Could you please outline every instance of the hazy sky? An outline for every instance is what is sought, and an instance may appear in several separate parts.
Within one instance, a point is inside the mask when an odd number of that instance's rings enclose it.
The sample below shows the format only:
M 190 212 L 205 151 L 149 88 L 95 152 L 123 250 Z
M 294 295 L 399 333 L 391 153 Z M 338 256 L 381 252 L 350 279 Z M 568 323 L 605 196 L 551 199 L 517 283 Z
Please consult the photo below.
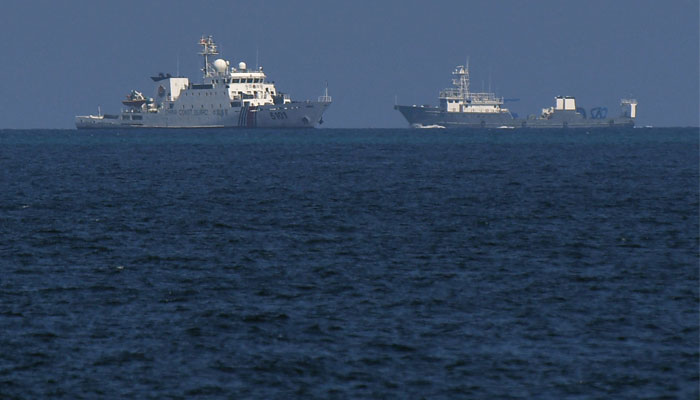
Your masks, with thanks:
M 1 94 L 0 101 L 0 128 L 72 128 L 74 115 L 91 113 L 120 111 L 122 98 L 133 88 L 152 94 L 150 76 L 163 71 L 201 78 L 198 39 L 204 34 L 214 35 L 224 58 L 254 66 L 257 60 L 280 90 L 291 94 L 293 99 L 314 99 L 322 93 L 327 80 L 334 102 L 325 116 L 325 127 L 404 127 L 408 125 L 393 107 L 396 98 L 400 104 L 436 104 L 439 90 L 450 85 L 452 68 L 470 58 L 473 89 L 491 88 L 504 97 L 521 99 L 506 105 L 521 116 L 538 113 L 553 104 L 555 95 L 574 95 L 582 107 L 607 106 L 612 114 L 618 114 L 620 97 L 638 98 L 638 125 L 669 126 L 699 126 L 699 0 L 484 1 L 366 0 L 338 1 L 324 0 L 192 1 L 126 0 L 112 1 L 76 0 L 65 1 L 5 0 L 0 5 Z

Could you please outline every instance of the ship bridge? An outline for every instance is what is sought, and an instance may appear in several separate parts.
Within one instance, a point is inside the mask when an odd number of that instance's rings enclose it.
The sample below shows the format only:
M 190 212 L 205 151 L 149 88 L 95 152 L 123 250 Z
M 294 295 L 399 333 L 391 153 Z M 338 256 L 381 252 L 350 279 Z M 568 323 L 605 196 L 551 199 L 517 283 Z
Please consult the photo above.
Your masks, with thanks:
M 444 89 L 439 94 L 440 109 L 449 112 L 488 113 L 495 113 L 508 112 L 508 110 L 502 107 L 504 103 L 504 98 L 495 96 L 495 93 L 485 92 L 470 92 L 470 79 L 469 66 L 467 63 L 466 67 L 461 65 L 457 66 L 453 72 L 453 87 Z
M 229 61 L 219 58 L 212 61 L 211 58 L 220 54 L 212 36 L 200 38 L 199 44 L 203 47 L 199 54 L 203 56 L 203 79 L 201 83 L 192 83 L 186 78 L 178 78 L 167 76 L 157 77 L 156 97 L 158 101 L 154 106 L 154 110 L 161 109 L 186 110 L 205 109 L 224 109 L 234 107 L 255 107 L 270 104 L 284 104 L 291 103 L 289 96 L 278 92 L 273 83 L 267 81 L 262 66 L 254 69 L 249 68 L 245 62 L 239 62 L 236 67 L 232 66 Z

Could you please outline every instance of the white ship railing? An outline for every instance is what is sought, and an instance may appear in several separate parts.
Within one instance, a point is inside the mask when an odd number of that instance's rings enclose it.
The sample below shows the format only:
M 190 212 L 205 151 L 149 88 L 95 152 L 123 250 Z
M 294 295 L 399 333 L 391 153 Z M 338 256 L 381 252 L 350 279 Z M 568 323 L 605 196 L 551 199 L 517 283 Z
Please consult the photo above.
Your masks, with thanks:
M 504 104 L 504 97 L 498 97 L 493 93 L 465 93 L 459 89 L 450 89 L 446 89 L 441 91 L 439 97 L 441 99 L 448 99 L 471 100 L 472 103 L 487 104 Z
M 327 103 L 331 103 L 332 101 L 332 97 L 328 95 L 328 84 L 326 81 L 326 85 L 324 95 L 318 97 L 318 102 Z

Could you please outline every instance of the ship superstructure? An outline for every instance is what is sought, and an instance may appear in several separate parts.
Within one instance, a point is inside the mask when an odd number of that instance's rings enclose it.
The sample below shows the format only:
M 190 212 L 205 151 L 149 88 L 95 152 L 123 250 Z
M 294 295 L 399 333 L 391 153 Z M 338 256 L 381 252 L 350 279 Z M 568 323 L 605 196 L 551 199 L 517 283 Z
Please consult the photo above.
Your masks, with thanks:
M 447 112 L 474 113 L 496 114 L 503 113 L 507 114 L 508 110 L 503 107 L 505 99 L 497 97 L 494 93 L 486 92 L 476 93 L 470 91 L 470 86 L 469 65 L 465 66 L 457 66 L 453 72 L 453 87 L 440 90 L 439 99 L 440 108 Z
M 196 84 L 185 77 L 173 77 L 169 73 L 151 77 L 155 85 L 153 97 L 146 97 L 141 92 L 132 91 L 122 103 L 127 107 L 118 114 L 76 116 L 76 128 L 152 127 L 157 128 L 251 127 L 274 128 L 310 128 L 323 123 L 322 116 L 332 100 L 327 92 L 316 101 L 292 101 L 288 95 L 277 90 L 274 83 L 268 81 L 262 67 L 248 68 L 245 62 L 239 62 L 235 68 L 227 60 L 214 57 L 220 54 L 212 36 L 203 36 L 198 43 L 203 47 L 199 54 L 203 57 L 202 82 Z
M 615 118 L 607 118 L 607 108 L 596 107 L 590 110 L 590 118 L 584 109 L 576 106 L 576 99 L 571 96 L 555 96 L 555 106 L 543 109 L 540 116 L 531 116 L 527 118 L 516 118 L 504 105 L 506 100 L 491 92 L 470 92 L 469 64 L 457 66 L 453 72 L 453 87 L 439 91 L 439 106 L 410 106 L 396 105 L 395 107 L 407 120 L 412 127 L 419 128 L 589 128 L 612 127 L 633 127 L 636 116 L 637 101 L 633 99 L 625 99 L 621 100 L 622 114 Z

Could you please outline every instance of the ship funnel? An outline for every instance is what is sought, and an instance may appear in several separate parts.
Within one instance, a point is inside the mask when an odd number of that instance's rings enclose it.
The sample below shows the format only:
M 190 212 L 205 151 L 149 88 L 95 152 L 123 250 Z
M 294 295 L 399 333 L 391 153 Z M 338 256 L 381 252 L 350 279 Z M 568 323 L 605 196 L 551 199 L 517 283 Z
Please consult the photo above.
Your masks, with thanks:
M 564 110 L 564 99 L 562 96 L 558 96 L 554 98 L 556 102 L 555 105 L 555 110 Z
M 636 110 L 637 104 L 638 104 L 636 99 L 622 99 L 621 101 L 621 105 L 623 109 L 623 116 L 625 116 L 633 119 L 636 118 Z
M 571 96 L 558 96 L 554 99 L 556 100 L 555 110 L 560 110 L 558 111 L 567 110 L 576 110 L 576 105 L 575 98 Z
M 575 98 L 571 96 L 566 96 L 564 99 L 564 109 L 567 110 L 575 111 L 576 109 L 576 105 Z

